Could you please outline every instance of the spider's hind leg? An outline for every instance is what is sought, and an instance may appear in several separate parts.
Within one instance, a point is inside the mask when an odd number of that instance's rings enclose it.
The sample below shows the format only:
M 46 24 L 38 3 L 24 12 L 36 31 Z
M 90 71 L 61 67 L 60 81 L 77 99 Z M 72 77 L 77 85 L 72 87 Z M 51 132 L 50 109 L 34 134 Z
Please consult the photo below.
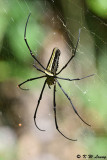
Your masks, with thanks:
M 40 96 L 38 100 L 37 106 L 34 114 L 34 122 L 37 128 L 41 131 L 46 131 L 41 129 L 40 129 L 37 124 L 36 122 L 36 118 L 37 112 L 40 102 L 40 101 L 42 98 L 43 92 L 45 88 L 46 84 L 46 80 L 45 80 L 42 90 L 40 94 Z
M 80 115 L 79 115 L 72 102 L 70 98 L 66 92 L 64 90 L 56 78 L 57 85 L 58 84 L 62 91 L 70 102 L 74 111 L 77 115 L 86 125 L 91 126 L 91 125 L 84 121 Z
M 69 140 L 74 141 L 78 141 L 67 137 L 60 131 L 57 123 L 56 112 L 56 103 L 55 98 L 56 88 L 56 84 L 54 84 L 54 95 L 53 100 L 54 106 L 53 110 L 54 108 L 54 115 L 56 128 L 59 133 L 64 137 Z

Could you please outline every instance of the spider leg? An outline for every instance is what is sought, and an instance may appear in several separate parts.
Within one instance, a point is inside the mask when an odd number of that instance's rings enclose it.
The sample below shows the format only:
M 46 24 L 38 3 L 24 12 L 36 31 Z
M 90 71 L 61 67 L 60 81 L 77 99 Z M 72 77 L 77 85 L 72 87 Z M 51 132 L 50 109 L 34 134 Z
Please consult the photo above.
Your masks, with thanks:
M 56 128 L 59 133 L 64 137 L 69 140 L 76 141 L 78 140 L 74 140 L 67 137 L 59 130 L 57 122 L 56 113 L 56 103 L 55 99 L 56 87 L 56 83 L 54 86 L 54 95 L 53 100 L 54 106 L 53 110 L 54 108 L 54 115 Z
M 74 111 L 83 122 L 89 126 L 92 126 L 90 125 L 83 120 L 78 113 L 75 108 L 70 98 L 64 90 L 56 78 L 56 81 L 59 86 L 63 92 L 70 102 Z
M 42 100 L 42 95 L 45 88 L 46 82 L 46 80 L 45 80 L 42 90 L 40 94 L 40 96 L 38 100 L 37 106 L 34 114 L 34 122 L 37 128 L 41 131 L 46 131 L 41 129 L 40 129 L 37 124 L 36 122 L 36 118 L 37 112 L 40 102 L 41 98 Z
M 27 19 L 25 27 L 24 38 L 26 44 L 29 50 L 31 55 L 38 63 L 43 69 L 45 69 L 43 65 L 39 62 L 32 52 L 32 50 L 31 50 L 29 45 L 27 41 L 26 34 L 27 25 L 29 20 L 29 18 L 31 14 L 32 13 L 30 13 Z
M 16 87 L 18 87 L 23 90 L 30 90 L 28 89 L 24 89 L 20 87 L 24 84 L 24 83 L 38 79 L 45 77 L 47 76 L 39 76 L 41 77 L 32 78 L 28 79 L 25 81 L 21 83 Z
M 71 57 L 68 61 L 62 68 L 56 75 L 57 75 L 61 72 L 63 71 L 61 70 L 64 70 L 73 58 L 75 56 L 78 45 L 80 37 L 80 33 L 81 29 L 79 29 L 79 33 L 78 38 L 75 49 Z
M 81 78 L 72 79 L 66 78 L 56 77 L 56 78 L 69 81 L 81 80 L 92 76 L 95 74 L 91 74 L 93 75 L 89 75 Z
M 45 73 L 45 72 L 40 69 L 34 64 L 32 65 L 39 71 Z

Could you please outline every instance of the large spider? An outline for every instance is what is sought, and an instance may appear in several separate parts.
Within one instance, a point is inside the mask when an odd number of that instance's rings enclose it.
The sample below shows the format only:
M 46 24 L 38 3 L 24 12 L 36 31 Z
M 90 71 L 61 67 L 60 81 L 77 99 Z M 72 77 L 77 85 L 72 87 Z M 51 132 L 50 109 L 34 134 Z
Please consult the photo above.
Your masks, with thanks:
M 26 32 L 27 26 L 31 13 L 30 13 L 27 19 L 25 27 L 24 35 L 24 39 L 27 46 L 29 50 L 31 55 L 37 63 L 41 66 L 43 70 L 39 69 L 36 65 L 33 65 L 37 70 L 45 74 L 45 75 L 39 77 L 27 79 L 27 80 L 19 84 L 18 87 L 24 90 L 28 90 L 20 87 L 24 84 L 24 83 L 38 79 L 46 77 L 42 90 L 40 94 L 40 96 L 38 100 L 37 106 L 34 115 L 34 122 L 37 128 L 41 131 L 46 131 L 39 128 L 36 122 L 36 118 L 37 112 L 40 102 L 41 98 L 42 100 L 42 95 L 46 85 L 46 83 L 49 87 L 49 89 L 51 85 L 54 85 L 53 103 L 53 105 L 54 115 L 56 128 L 59 133 L 67 139 L 70 140 L 75 141 L 77 140 L 73 139 L 67 137 L 60 131 L 57 123 L 56 112 L 56 103 L 55 99 L 56 87 L 56 82 L 60 88 L 69 101 L 72 106 L 72 107 L 74 111 L 83 122 L 89 126 L 91 126 L 83 120 L 78 113 L 75 108 L 70 98 L 66 92 L 64 90 L 60 84 L 58 80 L 59 79 L 63 80 L 72 81 L 84 79 L 88 77 L 92 76 L 95 74 L 90 75 L 80 78 L 73 79 L 65 78 L 58 77 L 57 75 L 63 71 L 71 61 L 75 55 L 76 53 L 77 48 L 80 36 L 80 28 L 79 30 L 79 34 L 75 49 L 71 57 L 68 61 L 61 69 L 59 72 L 57 72 L 59 60 L 59 57 L 61 53 L 59 49 L 58 48 L 54 48 L 53 50 L 50 58 L 46 68 L 40 63 L 32 52 L 26 38 Z

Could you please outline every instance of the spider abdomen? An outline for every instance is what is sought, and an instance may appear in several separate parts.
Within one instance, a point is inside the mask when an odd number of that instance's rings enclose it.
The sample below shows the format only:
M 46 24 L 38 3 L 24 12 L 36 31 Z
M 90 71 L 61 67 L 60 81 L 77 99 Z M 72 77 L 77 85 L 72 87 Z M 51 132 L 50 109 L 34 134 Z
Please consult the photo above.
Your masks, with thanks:
M 59 60 L 60 53 L 61 53 L 59 49 L 58 48 L 54 48 L 53 50 L 50 58 L 46 69 L 48 71 L 54 75 L 55 75 L 58 68 Z

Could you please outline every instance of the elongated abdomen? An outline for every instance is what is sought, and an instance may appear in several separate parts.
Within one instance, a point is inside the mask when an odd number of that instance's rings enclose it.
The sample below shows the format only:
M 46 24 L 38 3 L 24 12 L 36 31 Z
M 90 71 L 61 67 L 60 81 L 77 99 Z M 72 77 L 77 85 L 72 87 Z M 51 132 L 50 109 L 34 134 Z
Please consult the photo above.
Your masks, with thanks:
M 60 53 L 61 53 L 59 49 L 58 48 L 54 48 L 52 52 L 51 56 L 48 63 L 46 70 L 50 72 L 55 75 L 58 68 L 59 60 Z

